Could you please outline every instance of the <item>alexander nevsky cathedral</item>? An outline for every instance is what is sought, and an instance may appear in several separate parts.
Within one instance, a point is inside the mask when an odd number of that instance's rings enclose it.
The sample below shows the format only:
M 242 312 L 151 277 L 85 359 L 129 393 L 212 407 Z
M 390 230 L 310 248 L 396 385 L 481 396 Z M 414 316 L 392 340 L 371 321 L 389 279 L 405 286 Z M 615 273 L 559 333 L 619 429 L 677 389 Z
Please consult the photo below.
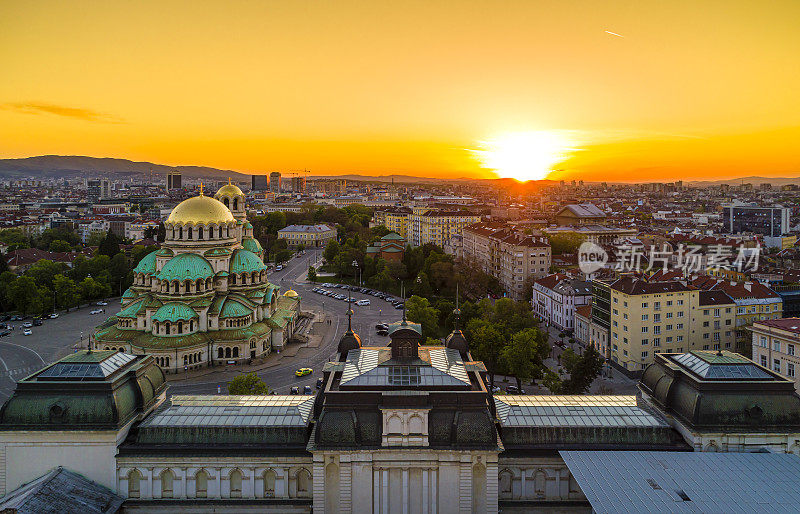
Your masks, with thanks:
M 246 218 L 245 197 L 239 187 L 229 183 L 218 190 L 213 198 L 201 194 L 178 204 L 165 222 L 166 236 L 163 248 L 146 255 L 134 269 L 134 284 L 123 294 L 121 311 L 107 321 L 91 338 L 92 348 L 100 350 L 115 350 L 153 356 L 158 366 L 168 373 L 260 357 L 274 350 L 280 351 L 291 336 L 298 316 L 300 297 L 291 289 L 282 295 L 277 285 L 269 283 L 261 245 L 253 236 L 253 227 Z

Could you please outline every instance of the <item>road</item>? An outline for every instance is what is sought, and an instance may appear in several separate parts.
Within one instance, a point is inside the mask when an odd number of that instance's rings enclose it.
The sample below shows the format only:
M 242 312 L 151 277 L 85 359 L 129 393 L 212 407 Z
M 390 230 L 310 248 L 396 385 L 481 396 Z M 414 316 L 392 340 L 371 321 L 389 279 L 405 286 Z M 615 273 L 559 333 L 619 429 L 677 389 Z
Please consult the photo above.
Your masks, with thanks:
M 48 364 L 74 351 L 75 347 L 79 345 L 85 348 L 89 334 L 107 318 L 107 314 L 89 315 L 90 311 L 98 307 L 83 307 L 68 313 L 61 313 L 58 319 L 46 319 L 42 326 L 32 327 L 32 334 L 28 336 L 23 335 L 22 321 L 9 322 L 14 328 L 10 335 L 0 338 L 0 402 L 4 402 L 12 393 L 17 381 L 39 370 Z M 118 300 L 110 300 L 105 308 L 107 312 L 115 312 L 118 307 Z
M 269 281 L 280 286 L 283 292 L 293 289 L 301 295 L 302 309 L 326 313 L 331 322 L 329 326 L 315 325 L 313 329 L 325 334 L 319 348 L 302 348 L 290 363 L 264 369 L 256 373 L 268 386 L 279 394 L 288 394 L 292 386 L 302 387 L 308 385 L 313 388 L 317 378 L 321 377 L 324 363 L 335 357 L 339 338 L 346 329 L 348 303 L 315 293 L 310 290 L 320 285 L 307 283 L 305 277 L 309 265 L 318 263 L 322 255 L 322 249 L 307 249 L 305 255 L 291 260 L 283 270 L 270 272 Z M 362 293 L 352 293 L 355 299 L 370 299 L 371 305 L 362 307 L 354 305 L 353 329 L 361 338 L 363 346 L 385 346 L 389 341 L 388 336 L 377 336 L 375 324 L 399 321 L 402 312 L 388 302 Z M 227 382 L 244 371 L 237 369 L 229 369 L 187 380 L 171 381 L 168 394 L 226 394 Z M 311 375 L 300 378 L 293 373 L 300 367 L 308 367 L 314 370 Z

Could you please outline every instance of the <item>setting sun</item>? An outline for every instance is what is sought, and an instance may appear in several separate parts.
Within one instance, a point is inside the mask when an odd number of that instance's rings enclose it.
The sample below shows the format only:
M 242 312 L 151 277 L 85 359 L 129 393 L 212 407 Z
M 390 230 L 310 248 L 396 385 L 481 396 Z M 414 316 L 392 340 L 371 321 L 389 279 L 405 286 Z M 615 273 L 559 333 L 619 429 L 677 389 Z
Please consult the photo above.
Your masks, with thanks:
M 505 178 L 513 178 L 520 181 L 539 180 L 546 178 L 555 165 L 567 159 L 573 150 L 569 140 L 558 132 L 544 131 L 521 132 L 509 133 L 487 141 L 479 142 L 482 149 L 472 151 L 483 167 L 492 170 L 499 176 Z

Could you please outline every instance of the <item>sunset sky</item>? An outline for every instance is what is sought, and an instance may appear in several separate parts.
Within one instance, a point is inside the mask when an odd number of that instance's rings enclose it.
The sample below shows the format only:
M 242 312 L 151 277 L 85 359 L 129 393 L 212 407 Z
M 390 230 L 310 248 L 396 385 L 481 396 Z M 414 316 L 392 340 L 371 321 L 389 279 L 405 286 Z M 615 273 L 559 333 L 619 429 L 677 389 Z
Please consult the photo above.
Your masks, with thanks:
M 710 179 L 752 175 L 800 177 L 800 1 L 568 1 L 324 1 L 113 1 L 81 2 L 36 0 L 0 3 L 0 158 L 60 154 L 126 158 L 175 165 L 205 165 L 252 173 L 308 168 L 315 174 L 407 174 L 434 177 L 493 177 L 487 167 L 526 165 L 530 156 L 556 170 L 549 178 L 619 181 Z M 540 158 L 539 141 L 558 146 L 553 158 Z M 536 134 L 532 147 L 518 134 Z

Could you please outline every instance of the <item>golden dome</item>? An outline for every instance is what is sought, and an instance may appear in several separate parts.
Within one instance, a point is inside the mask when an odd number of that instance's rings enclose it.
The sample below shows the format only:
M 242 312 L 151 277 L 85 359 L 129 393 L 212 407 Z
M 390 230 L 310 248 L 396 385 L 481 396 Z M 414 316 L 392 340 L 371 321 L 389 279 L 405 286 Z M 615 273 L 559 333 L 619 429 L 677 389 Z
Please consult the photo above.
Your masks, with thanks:
M 291 298 L 294 298 L 299 297 L 299 294 L 295 291 L 293 289 L 289 289 L 289 290 L 285 292 L 283 296 Z
M 190 198 L 182 202 L 175 207 L 170 214 L 166 222 L 168 224 L 176 224 L 180 225 L 191 224 L 197 225 L 202 224 L 220 224 L 236 222 L 230 210 L 221 202 L 213 198 L 205 196 L 202 193 L 198 196 Z
M 217 198 L 221 196 L 245 196 L 241 189 L 237 186 L 233 184 L 229 177 L 229 183 L 220 188 L 215 194 L 214 197 Z

